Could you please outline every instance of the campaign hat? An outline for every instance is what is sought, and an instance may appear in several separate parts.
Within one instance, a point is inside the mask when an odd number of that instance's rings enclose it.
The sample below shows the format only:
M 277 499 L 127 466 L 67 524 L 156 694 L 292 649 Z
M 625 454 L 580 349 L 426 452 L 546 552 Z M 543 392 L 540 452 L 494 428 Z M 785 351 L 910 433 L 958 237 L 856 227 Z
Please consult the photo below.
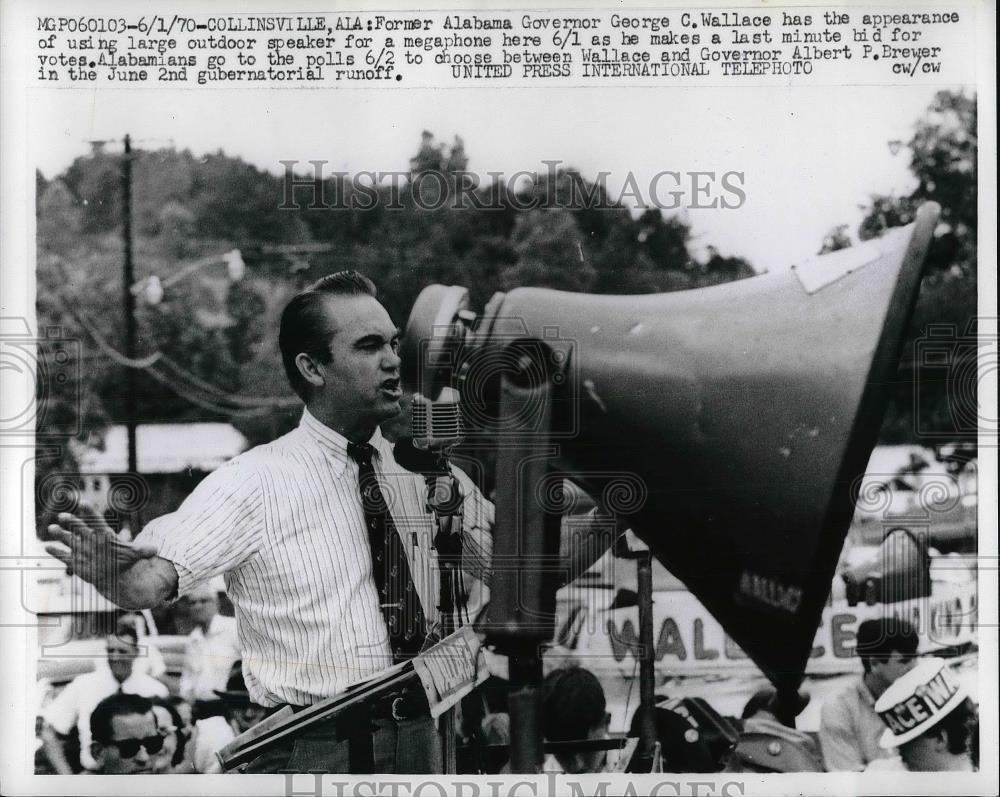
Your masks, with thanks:
M 875 710 L 887 727 L 879 742 L 882 748 L 892 748 L 913 740 L 932 728 L 966 699 L 968 695 L 956 675 L 942 658 L 927 658 L 919 660 L 915 667 L 892 683 L 875 703 Z

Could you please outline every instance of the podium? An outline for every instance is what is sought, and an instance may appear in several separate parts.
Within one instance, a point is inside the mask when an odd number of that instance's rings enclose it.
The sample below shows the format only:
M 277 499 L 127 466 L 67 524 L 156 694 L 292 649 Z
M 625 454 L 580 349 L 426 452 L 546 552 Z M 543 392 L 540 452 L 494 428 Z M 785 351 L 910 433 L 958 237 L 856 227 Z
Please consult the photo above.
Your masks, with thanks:
M 352 721 L 359 711 L 406 688 L 422 689 L 427 697 L 431 717 L 438 718 L 486 679 L 488 674 L 479 639 L 470 626 L 465 626 L 412 659 L 390 667 L 372 678 L 351 686 L 343 692 L 296 712 L 286 706 L 233 740 L 216 754 L 225 772 L 238 772 L 249 763 L 278 745 L 286 744 L 307 732 L 327 726 L 332 736 L 342 730 L 337 724 Z

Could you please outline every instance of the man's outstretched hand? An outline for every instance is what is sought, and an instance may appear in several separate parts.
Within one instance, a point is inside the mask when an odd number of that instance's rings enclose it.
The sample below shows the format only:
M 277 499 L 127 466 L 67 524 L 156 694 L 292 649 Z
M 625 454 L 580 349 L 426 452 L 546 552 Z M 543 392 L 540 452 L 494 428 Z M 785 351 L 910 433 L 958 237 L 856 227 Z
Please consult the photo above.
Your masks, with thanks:
M 46 551 L 66 565 L 69 573 L 74 573 L 93 585 L 106 597 L 117 603 L 119 579 L 139 561 L 157 556 L 157 549 L 146 545 L 135 545 L 118 537 L 104 519 L 88 505 L 81 504 L 76 514 L 59 513 L 57 523 L 48 526 L 48 532 L 58 543 L 45 545 Z

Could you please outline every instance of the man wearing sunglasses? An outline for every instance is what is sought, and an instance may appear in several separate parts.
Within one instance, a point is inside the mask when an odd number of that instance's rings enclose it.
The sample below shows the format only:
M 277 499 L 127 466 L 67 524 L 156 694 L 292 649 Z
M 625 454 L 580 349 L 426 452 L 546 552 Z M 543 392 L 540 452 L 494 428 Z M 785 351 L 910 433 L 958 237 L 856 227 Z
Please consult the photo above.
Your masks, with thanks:
M 126 693 L 115 693 L 100 702 L 89 717 L 92 735 L 91 753 L 98 766 L 98 774 L 152 774 L 155 755 L 164 747 L 164 737 L 157 727 L 151 700 L 140 696 Z
M 78 676 L 66 686 L 45 710 L 42 737 L 45 752 L 57 774 L 72 774 L 81 769 L 94 771 L 99 765 L 90 753 L 92 735 L 90 716 L 101 699 L 118 692 L 154 697 L 168 697 L 167 686 L 145 673 L 135 671 L 134 664 L 140 652 L 135 625 L 120 622 L 115 633 L 106 638 L 107 660 L 98 663 L 94 671 Z M 71 760 L 76 757 L 69 754 L 67 740 L 74 728 L 78 731 L 79 747 L 79 761 Z

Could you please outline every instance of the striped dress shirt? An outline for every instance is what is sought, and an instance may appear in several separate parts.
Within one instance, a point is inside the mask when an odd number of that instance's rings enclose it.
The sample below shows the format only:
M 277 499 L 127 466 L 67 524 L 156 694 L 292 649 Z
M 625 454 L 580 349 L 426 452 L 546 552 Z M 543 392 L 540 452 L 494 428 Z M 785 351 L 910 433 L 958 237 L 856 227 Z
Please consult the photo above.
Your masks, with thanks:
M 222 573 L 235 610 L 245 678 L 252 700 L 263 706 L 310 704 L 338 693 L 392 665 L 392 655 L 372 573 L 372 560 L 358 484 L 358 465 L 346 455 L 347 439 L 305 412 L 298 427 L 283 437 L 245 452 L 206 477 L 176 511 L 150 522 L 136 541 L 158 547 L 160 556 L 172 562 L 177 570 L 179 597 Z M 386 500 L 404 544 L 416 589 L 429 622 L 438 620 L 439 576 L 433 540 L 437 531 L 433 517 L 425 509 L 426 489 L 423 477 L 404 470 L 394 460 L 391 444 L 377 430 L 369 442 L 377 452 L 373 459 Z M 493 506 L 463 472 L 455 470 L 465 492 L 462 569 L 469 575 L 469 613 L 474 616 L 486 599 L 485 576 L 489 569 L 492 546 Z

